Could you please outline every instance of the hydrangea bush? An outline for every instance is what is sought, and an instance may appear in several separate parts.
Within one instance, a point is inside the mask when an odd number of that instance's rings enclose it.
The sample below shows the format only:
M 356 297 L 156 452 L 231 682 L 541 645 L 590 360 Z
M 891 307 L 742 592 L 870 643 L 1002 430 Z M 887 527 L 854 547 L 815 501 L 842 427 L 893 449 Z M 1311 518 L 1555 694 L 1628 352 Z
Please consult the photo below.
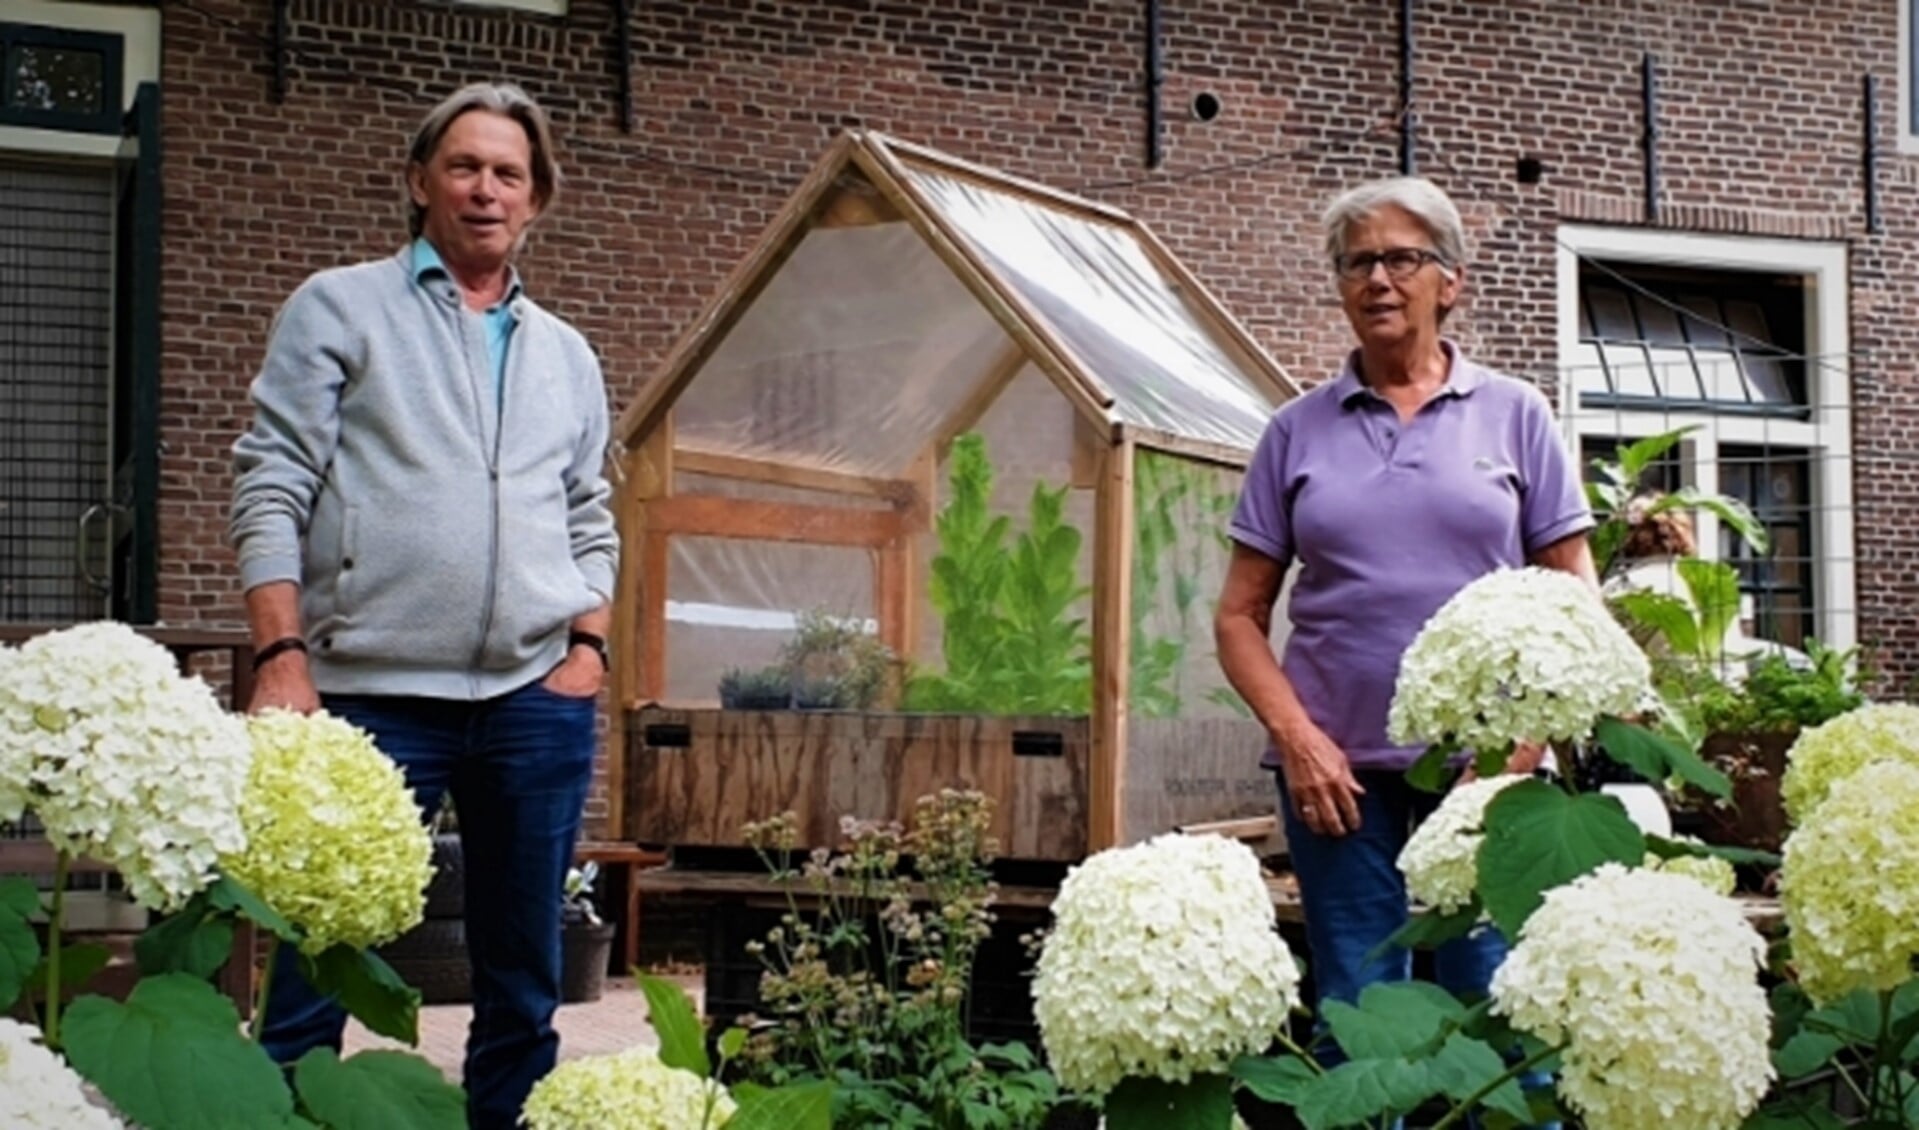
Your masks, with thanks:
M 1914 959 L 1919 956 L 1919 809 L 1919 767 L 1899 761 L 1884 761 L 1866 766 L 1834 783 L 1786 841 L 1780 895 L 1793 942 L 1793 956 L 1801 985 L 1816 1002 L 1831 1002 L 1859 989 L 1888 991 L 1911 979 Z
M 1493 571 L 1465 587 L 1425 624 L 1403 657 L 1387 724 L 1390 739 L 1401 744 L 1450 742 L 1468 749 L 1499 749 L 1517 741 L 1584 740 L 1602 715 L 1631 715 L 1651 700 L 1650 665 L 1644 653 L 1609 614 L 1590 588 L 1567 573 L 1539 568 Z
M 134 900 L 149 908 L 171 911 L 213 880 L 217 860 L 245 848 L 245 835 L 237 815 L 251 755 L 244 724 L 223 710 L 204 682 L 179 676 L 170 652 L 120 624 L 102 621 L 36 637 L 8 656 L 0 683 L 0 821 L 13 821 L 30 809 L 45 827 L 48 840 L 70 856 L 86 855 L 116 867 Z
M 122 1130 L 122 1123 L 108 1112 L 89 1101 L 79 1077 L 57 1056 L 43 1045 L 38 1029 L 0 1017 L 0 1126 L 13 1130 Z
M 1636 1130 L 1664 1126 L 1703 1130 L 1735 1130 L 1755 1108 L 1772 1081 L 1768 1002 L 1758 981 L 1766 946 L 1736 904 L 1680 874 L 1607 865 L 1549 893 L 1492 981 L 1493 1011 L 1550 1044 L 1566 1044 L 1558 1089 L 1591 1130 Z
M 222 859 L 223 870 L 256 892 L 271 908 L 302 929 L 301 949 L 315 955 L 340 942 L 357 948 L 383 944 L 419 923 L 423 914 L 424 890 L 432 875 L 432 842 L 401 772 L 363 730 L 330 715 L 271 711 L 249 720 L 254 756 L 240 813 L 248 846 Z
M 1919 707 L 1900 702 L 1863 706 L 1823 724 L 1802 731 L 1789 751 L 1787 770 L 1781 782 L 1781 799 L 1793 823 L 1804 822 L 1838 782 L 1852 775 L 1871 762 L 1891 759 L 1919 767 Z
M 1495 795 L 1526 778 L 1514 775 L 1499 775 L 1470 782 L 1451 789 L 1436 810 L 1416 830 L 1395 862 L 1405 878 L 1410 896 L 1441 914 L 1455 913 L 1473 900 L 1477 884 L 1477 855 L 1484 838 L 1484 810 Z
M 665 1065 L 652 1049 L 637 1048 L 614 1054 L 587 1057 L 563 1063 L 535 1085 L 523 1109 L 523 1124 L 530 1130 L 717 1130 L 732 1118 L 737 1107 L 725 1087 L 685 1070 Z
M 1053 904 L 1055 922 L 1039 959 L 1034 985 L 1034 1011 L 1051 1065 L 1065 1087 L 1090 1096 L 1104 1096 L 1130 1076 L 1183 1083 L 1198 1075 L 1223 1072 L 1237 1057 L 1265 1051 L 1297 1002 L 1298 967 L 1274 928 L 1274 909 L 1256 857 L 1244 845 L 1215 836 L 1167 834 L 1140 844 L 1098 853 L 1070 872 Z

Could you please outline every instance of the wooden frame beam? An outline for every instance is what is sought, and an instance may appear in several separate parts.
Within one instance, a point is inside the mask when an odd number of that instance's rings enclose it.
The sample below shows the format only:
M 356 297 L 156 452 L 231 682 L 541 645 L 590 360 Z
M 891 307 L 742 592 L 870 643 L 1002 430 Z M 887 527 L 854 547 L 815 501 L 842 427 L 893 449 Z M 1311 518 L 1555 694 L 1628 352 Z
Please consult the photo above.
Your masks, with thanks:
M 1125 758 L 1130 686 L 1129 668 L 1134 540 L 1133 485 L 1135 448 L 1129 439 L 1108 447 L 1095 497 L 1092 737 L 1089 775 L 1088 847 L 1095 852 L 1119 844 L 1125 790 Z
M 648 534 L 711 537 L 881 549 L 900 537 L 905 526 L 899 513 L 892 510 L 863 510 L 799 505 L 719 496 L 681 495 L 657 501 L 646 508 Z
M 656 563 L 645 550 L 651 543 L 648 528 L 648 507 L 671 495 L 673 483 L 673 423 L 670 412 L 639 446 L 622 449 L 618 456 L 621 471 L 616 492 L 616 522 L 624 547 L 614 590 L 610 682 L 612 688 L 607 767 L 609 832 L 616 838 L 624 836 L 626 713 L 636 703 L 658 695 L 662 681 L 666 568 L 663 560 Z
M 799 463 L 789 463 L 678 447 L 674 453 L 674 466 L 679 471 L 716 477 L 835 494 L 877 498 L 903 505 L 912 503 L 913 484 L 907 480 L 858 475 Z

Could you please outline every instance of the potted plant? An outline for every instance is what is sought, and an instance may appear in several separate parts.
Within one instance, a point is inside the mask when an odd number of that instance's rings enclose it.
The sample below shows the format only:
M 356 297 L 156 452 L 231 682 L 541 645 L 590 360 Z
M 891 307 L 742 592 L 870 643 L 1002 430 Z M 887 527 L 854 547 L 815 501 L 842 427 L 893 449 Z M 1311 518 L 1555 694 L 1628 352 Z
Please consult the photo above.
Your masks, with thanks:
M 896 660 L 892 651 L 855 618 L 832 615 L 821 609 L 812 609 L 799 615 L 795 633 L 781 649 L 781 660 L 792 687 L 794 706 L 800 709 L 865 710 L 872 708 L 886 692 Z
M 602 996 L 615 929 L 613 924 L 602 921 L 593 899 L 599 865 L 589 861 L 583 868 L 570 868 L 563 889 L 562 914 L 562 1002 L 577 1003 L 597 1001 Z
M 723 675 L 718 688 L 722 709 L 749 710 L 786 710 L 792 707 L 792 681 L 786 667 L 777 665 L 758 669 L 732 668 Z

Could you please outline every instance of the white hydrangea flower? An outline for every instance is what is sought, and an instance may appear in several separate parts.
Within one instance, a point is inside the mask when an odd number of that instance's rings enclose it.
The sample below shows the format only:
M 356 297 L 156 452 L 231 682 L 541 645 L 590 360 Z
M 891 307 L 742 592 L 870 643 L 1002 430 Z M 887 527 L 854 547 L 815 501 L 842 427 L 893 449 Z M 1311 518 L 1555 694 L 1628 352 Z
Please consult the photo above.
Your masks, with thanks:
M 13 1130 L 122 1130 L 122 1122 L 88 1100 L 81 1079 L 58 1057 L 42 1045 L 40 1030 L 0 1017 L 0 1126 Z
M 522 1124 L 532 1130 L 718 1130 L 732 1118 L 737 1106 L 723 1085 L 662 1063 L 653 1049 L 637 1048 L 620 1053 L 585 1057 L 560 1064 L 533 1086 L 522 1111 Z
M 1693 879 L 1720 896 L 1733 896 L 1737 886 L 1737 873 L 1732 863 L 1721 857 L 1710 855 L 1681 855 L 1665 859 L 1649 852 L 1644 858 L 1643 867 L 1685 876 Z M 1704 847 L 1704 841 L 1692 836 L 1672 837 L 1676 842 Z
M 1649 664 L 1644 654 L 1585 583 L 1558 569 L 1500 570 L 1480 577 L 1454 595 L 1423 627 L 1402 658 L 1388 721 L 1389 738 L 1399 744 L 1435 743 L 1449 739 L 1468 749 L 1494 749 L 1515 741 L 1584 740 L 1601 714 L 1633 714 L 1652 701 Z
M 390 941 L 422 920 L 425 887 L 432 877 L 432 842 L 403 774 L 364 730 L 322 711 L 309 716 L 275 709 L 248 720 L 255 753 L 240 815 L 249 840 L 244 851 L 222 858 L 222 869 L 307 933 L 301 948 L 316 954 L 340 942 L 360 949 Z
M 1837 783 L 1870 763 L 1889 760 L 1919 767 L 1919 707 L 1901 702 L 1866 705 L 1800 733 L 1789 751 L 1787 769 L 1781 781 L 1781 800 L 1794 823 L 1803 822 Z
M 1515 774 L 1502 774 L 1461 784 L 1449 791 L 1437 809 L 1418 826 L 1395 861 L 1413 898 L 1442 914 L 1451 914 L 1469 903 L 1477 888 L 1476 854 L 1484 838 L 1484 810 L 1501 790 L 1529 778 Z
M 1644 1130 L 1649 1127 L 1684 1127 L 1688 1130 L 1735 1130 L 1763 1098 L 1774 1075 L 1768 1048 L 1770 1010 L 1758 977 L 1764 961 L 1765 941 L 1748 923 L 1738 904 L 1679 874 L 1607 864 L 1571 883 L 1551 890 L 1521 930 L 1520 940 L 1492 980 L 1493 1010 L 1550 1044 L 1567 1043 L 1557 1088 L 1589 1130 Z
M 1130 1076 L 1185 1082 L 1195 1075 L 1221 1071 L 1238 1055 L 1262 1053 L 1297 1002 L 1298 966 L 1278 934 L 1270 895 L 1252 850 L 1224 837 L 1167 834 L 1140 844 L 1100 852 L 1073 868 L 1053 903 L 1055 922 L 1038 963 L 1034 985 L 1034 1011 L 1051 1065 L 1066 1088 L 1101 1097 Z
M 1800 983 L 1822 1005 L 1858 989 L 1889 990 L 1910 979 L 1913 960 L 1919 953 L 1919 824 L 1919 768 L 1898 760 L 1871 764 L 1838 781 L 1784 843 L 1780 893 Z
M 22 807 L 37 814 L 54 846 L 71 854 L 91 856 L 117 868 L 135 901 L 154 909 L 172 910 L 212 880 L 217 858 L 245 846 L 237 811 L 252 755 L 244 723 L 223 710 L 203 681 L 179 675 L 169 652 L 120 624 L 101 621 L 34 638 L 8 657 L 0 684 L 0 819 L 17 818 Z

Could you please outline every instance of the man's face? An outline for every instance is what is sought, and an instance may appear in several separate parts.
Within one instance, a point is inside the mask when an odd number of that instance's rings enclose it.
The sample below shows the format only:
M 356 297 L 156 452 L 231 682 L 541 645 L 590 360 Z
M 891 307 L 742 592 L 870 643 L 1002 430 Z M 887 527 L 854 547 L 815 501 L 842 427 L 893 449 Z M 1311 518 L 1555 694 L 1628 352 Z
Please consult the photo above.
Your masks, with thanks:
M 455 119 L 426 163 L 409 166 L 408 177 L 412 201 L 425 209 L 423 232 L 449 266 L 471 270 L 501 269 L 517 247 L 522 231 L 537 216 L 530 141 L 524 127 L 509 117 L 486 110 L 472 110 Z

